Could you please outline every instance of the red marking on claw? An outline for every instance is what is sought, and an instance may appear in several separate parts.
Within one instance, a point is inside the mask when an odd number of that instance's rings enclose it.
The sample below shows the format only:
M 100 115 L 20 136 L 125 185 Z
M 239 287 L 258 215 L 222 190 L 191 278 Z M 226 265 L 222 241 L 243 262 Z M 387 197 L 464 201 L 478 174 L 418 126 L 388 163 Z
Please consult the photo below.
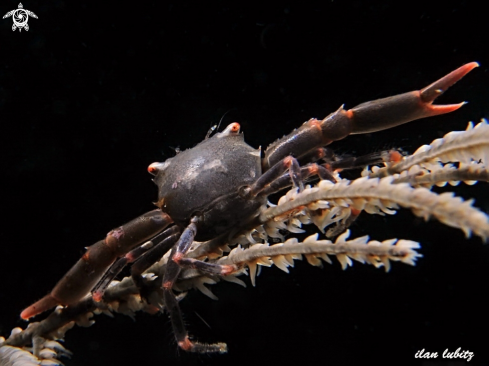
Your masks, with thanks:
M 436 98 L 461 79 L 468 73 L 475 68 L 480 65 L 476 62 L 472 62 L 464 65 L 455 70 L 438 80 L 421 90 L 420 91 L 420 96 L 421 100 L 425 103 L 429 103 L 433 102 Z M 459 106 L 459 104 L 454 105 L 447 105 L 443 107 Z M 458 107 L 454 109 L 458 109 Z
M 465 102 L 457 103 L 459 104 L 439 105 L 433 105 L 432 103 L 435 99 L 446 91 L 450 87 L 465 76 L 468 73 L 480 65 L 476 62 L 472 62 L 464 65 L 453 71 L 435 82 L 415 93 L 419 93 L 419 98 L 420 102 L 427 113 L 427 116 L 433 116 L 452 112 L 463 106 Z
M 429 116 L 433 116 L 441 114 L 449 113 L 454 111 L 457 110 L 463 106 L 466 102 L 462 102 L 458 104 L 442 105 L 440 105 L 424 104 L 425 110 L 426 108 L 429 112 Z

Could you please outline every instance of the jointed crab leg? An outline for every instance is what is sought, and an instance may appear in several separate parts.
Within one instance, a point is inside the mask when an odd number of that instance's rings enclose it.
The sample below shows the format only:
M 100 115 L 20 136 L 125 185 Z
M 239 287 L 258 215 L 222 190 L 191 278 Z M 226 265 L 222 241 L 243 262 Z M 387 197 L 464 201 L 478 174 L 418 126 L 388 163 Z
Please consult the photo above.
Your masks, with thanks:
M 143 272 L 147 270 L 152 265 L 161 259 L 166 252 L 172 248 L 180 236 L 180 231 L 177 225 L 171 227 L 151 240 L 156 244 L 131 266 L 131 275 L 134 282 L 141 289 L 141 280 Z
M 288 171 L 288 185 L 292 182 L 294 186 L 299 187 L 301 191 L 303 188 L 303 184 L 301 172 L 301 168 L 298 162 L 295 158 L 291 156 L 286 156 L 282 161 L 278 163 L 273 166 L 268 170 L 260 177 L 248 188 L 247 197 L 255 197 L 269 185 L 281 177 L 284 172 Z
M 135 248 L 113 263 L 96 286 L 92 289 L 92 296 L 95 301 L 102 301 L 106 289 L 127 264 L 137 261 L 131 268 L 131 275 L 135 284 L 142 290 L 144 284 L 141 276 L 143 272 L 153 264 L 163 257 L 164 253 L 170 249 L 179 237 L 179 228 L 175 225 L 154 237 L 149 241 Z
M 81 258 L 58 283 L 50 293 L 40 300 L 26 308 L 21 314 L 22 319 L 28 319 L 57 305 L 70 305 L 78 302 L 96 285 L 115 260 L 152 237 L 173 222 L 167 214 L 158 209 L 146 213 L 120 227 L 109 232 L 106 238 L 89 247 L 87 251 Z
M 464 103 L 445 105 L 432 105 L 434 100 L 474 68 L 478 66 L 478 62 L 471 62 L 455 70 L 423 89 L 363 103 L 349 110 L 345 110 L 342 106 L 336 111 L 322 120 L 312 119 L 304 123 L 301 127 L 269 146 L 266 151 L 262 164 L 264 172 L 290 154 L 298 158 L 312 150 L 338 140 L 342 139 L 351 134 L 358 134 L 378 131 L 390 128 L 418 119 L 451 112 L 461 107 Z
M 387 150 L 371 153 L 357 157 L 338 158 L 334 161 L 334 154 L 330 153 L 324 154 L 321 152 L 329 150 L 325 148 L 319 148 L 310 155 L 313 158 L 319 156 L 316 160 L 323 159 L 327 162 L 323 164 L 315 163 L 310 163 L 300 167 L 300 173 L 294 173 L 298 176 L 300 176 L 303 182 L 307 182 L 308 178 L 316 176 L 322 180 L 328 180 L 334 183 L 337 182 L 333 174 L 335 170 L 362 168 L 368 165 L 377 164 L 383 162 L 391 162 L 402 157 L 400 153 L 395 150 L 387 151 Z M 263 186 L 259 193 L 261 195 L 267 196 L 274 193 L 291 186 L 291 173 L 286 173 Z M 276 168 L 274 166 L 263 174 L 261 178 L 265 177 Z
M 323 165 L 312 163 L 300 167 L 298 161 L 292 156 L 288 156 L 281 161 L 270 168 L 250 186 L 244 194 L 250 197 L 254 197 L 258 195 L 268 195 L 290 186 L 291 183 L 301 191 L 305 180 L 312 176 L 317 176 L 321 179 L 337 182 L 332 174 L 332 170 L 343 168 L 356 168 L 385 161 L 384 157 L 390 154 L 384 151 L 382 152 L 377 152 L 355 158 L 351 158 L 332 160 Z M 318 148 L 307 154 L 309 158 L 316 158 L 314 161 L 321 159 L 333 159 L 334 154 L 326 148 Z M 284 174 L 287 170 L 289 172 Z
M 213 273 L 226 274 L 230 273 L 236 270 L 236 266 L 232 265 L 221 265 L 206 263 L 190 258 L 184 258 L 185 254 L 188 252 L 197 232 L 197 228 L 196 224 L 198 220 L 195 216 L 181 235 L 179 240 L 172 250 L 170 256 L 171 260 L 169 260 L 164 274 L 162 287 L 165 307 L 169 314 L 176 339 L 180 348 L 187 351 L 201 353 L 224 353 L 228 350 L 224 343 L 206 344 L 193 341 L 189 339 L 183 320 L 182 314 L 172 288 L 178 277 L 181 271 L 181 266 L 192 266 L 204 271 L 209 271 L 210 267 L 214 269 Z

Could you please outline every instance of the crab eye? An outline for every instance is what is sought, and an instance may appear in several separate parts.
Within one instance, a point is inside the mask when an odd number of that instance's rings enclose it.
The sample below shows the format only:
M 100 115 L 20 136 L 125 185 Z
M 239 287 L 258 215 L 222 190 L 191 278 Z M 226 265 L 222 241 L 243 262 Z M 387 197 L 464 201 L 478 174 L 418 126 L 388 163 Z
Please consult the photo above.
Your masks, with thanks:
M 154 163 L 150 165 L 149 165 L 147 170 L 148 170 L 149 173 L 153 175 L 156 175 L 157 171 L 157 169 L 155 165 L 158 163 Z
M 235 133 L 239 133 L 240 129 L 240 124 L 236 122 L 235 122 L 231 124 L 230 123 L 231 128 L 231 132 Z
M 239 133 L 240 129 L 240 124 L 236 122 L 232 122 L 234 123 L 229 124 L 222 133 L 223 137 L 224 136 L 232 134 L 236 134 Z
M 155 175 L 166 167 L 167 163 L 168 162 L 163 163 L 157 162 L 150 164 L 147 169 L 150 174 Z

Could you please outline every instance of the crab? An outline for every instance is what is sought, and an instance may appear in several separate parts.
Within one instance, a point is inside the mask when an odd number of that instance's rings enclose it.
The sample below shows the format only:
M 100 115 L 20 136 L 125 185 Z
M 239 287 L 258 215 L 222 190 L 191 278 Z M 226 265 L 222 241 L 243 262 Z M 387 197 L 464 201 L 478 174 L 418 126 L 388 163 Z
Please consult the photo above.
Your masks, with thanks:
M 365 157 L 354 162 L 337 162 L 328 158 L 330 152 L 326 146 L 351 134 L 369 133 L 387 129 L 418 119 L 456 111 L 464 104 L 434 105 L 434 100 L 479 64 L 471 62 L 455 70 L 423 89 L 368 102 L 347 110 L 342 107 L 322 120 L 312 118 L 288 135 L 271 144 L 264 153 L 246 144 L 238 122 L 231 123 L 223 131 L 210 136 L 212 131 L 195 147 L 178 153 L 164 162 L 153 163 L 148 168 L 158 188 L 157 209 L 152 210 L 109 232 L 106 237 L 91 246 L 48 295 L 23 310 L 20 317 L 27 320 L 60 304 L 68 314 L 71 309 L 75 313 L 83 301 L 108 302 L 106 289 L 125 265 L 132 262 L 132 278 L 144 303 L 153 311 L 168 311 L 178 346 L 185 351 L 201 353 L 224 353 L 227 349 L 224 343 L 205 344 L 189 338 L 174 290 L 184 270 L 191 269 L 201 274 L 224 277 L 242 273 L 246 263 L 253 272 L 260 254 L 249 255 L 248 260 L 239 256 L 246 251 L 237 247 L 226 259 L 210 260 L 220 256 L 219 248 L 239 243 L 245 236 L 247 245 L 273 231 L 277 233 L 281 226 L 266 230 L 261 226 L 271 218 L 287 218 L 297 221 L 300 212 L 306 209 L 319 211 L 329 205 L 321 197 L 302 204 L 298 196 L 302 192 L 314 193 L 305 184 L 312 180 L 318 180 L 325 185 L 335 186 L 338 178 L 334 170 L 340 167 L 364 165 L 379 162 L 379 154 Z M 409 241 L 394 248 L 391 243 L 371 246 L 363 261 L 387 265 L 380 252 L 389 250 L 390 258 L 412 264 L 417 255 L 410 250 L 416 246 Z M 169 253 L 159 282 L 149 280 L 142 274 L 162 258 L 165 253 Z M 291 194 L 286 197 L 279 210 L 271 212 L 266 209 L 269 195 L 292 188 Z M 344 267 L 350 260 L 329 244 L 318 243 L 330 249 L 303 249 L 310 263 L 317 261 L 310 253 L 325 253 L 334 249 Z M 279 249 L 260 255 L 271 258 L 279 258 L 291 244 L 288 240 Z M 346 230 L 351 221 L 343 220 L 335 231 L 334 237 Z M 362 243 L 355 242 L 354 260 L 362 257 Z M 349 209 L 348 216 L 357 217 L 362 208 Z M 461 227 L 486 237 L 487 231 Z M 288 263 L 277 259 L 275 265 L 287 268 Z M 389 159 L 399 161 L 399 154 L 391 153 Z M 343 233 L 336 242 L 346 239 Z M 286 205 L 295 200 L 295 206 Z M 325 220 L 316 216 L 312 220 Z M 291 232 L 295 225 L 288 225 Z M 470 212 L 475 218 L 479 214 Z

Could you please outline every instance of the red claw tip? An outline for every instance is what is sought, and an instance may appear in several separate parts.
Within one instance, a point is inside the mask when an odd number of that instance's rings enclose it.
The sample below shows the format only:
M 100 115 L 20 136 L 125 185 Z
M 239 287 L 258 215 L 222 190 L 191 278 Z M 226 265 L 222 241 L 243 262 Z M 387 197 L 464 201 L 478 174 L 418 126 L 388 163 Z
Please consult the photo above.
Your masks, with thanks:
M 450 87 L 465 76 L 468 73 L 475 68 L 480 65 L 476 62 L 472 62 L 464 65 L 446 75 L 428 86 L 420 90 L 420 95 L 421 101 L 425 103 L 429 103 L 433 102 L 436 98 L 442 94 Z
M 429 112 L 431 116 L 453 112 L 453 111 L 457 110 L 467 103 L 468 102 L 462 102 L 457 104 L 441 105 L 428 105 Z
M 44 297 L 35 303 L 31 305 L 22 311 L 21 315 L 20 315 L 22 319 L 27 320 L 35 316 L 36 315 L 48 310 L 58 305 L 59 303 L 54 297 L 49 294 Z

